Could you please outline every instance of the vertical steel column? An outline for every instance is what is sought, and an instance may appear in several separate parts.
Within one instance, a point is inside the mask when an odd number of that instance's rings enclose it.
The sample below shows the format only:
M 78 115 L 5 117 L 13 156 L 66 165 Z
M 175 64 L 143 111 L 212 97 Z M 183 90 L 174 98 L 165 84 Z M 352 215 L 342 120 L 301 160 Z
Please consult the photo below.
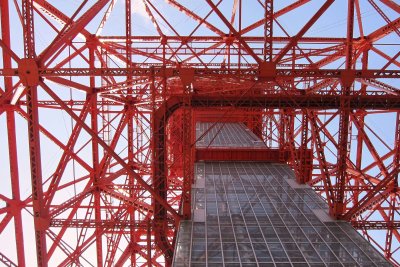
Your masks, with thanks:
M 363 135 L 359 134 L 357 136 L 356 157 L 356 168 L 360 170 L 362 166 L 363 152 Z M 363 110 L 357 110 L 358 120 L 362 129 L 364 129 L 365 121 L 365 116 L 366 112 Z M 362 69 L 367 71 L 368 67 L 368 60 L 369 50 L 367 50 L 363 52 L 362 61 Z M 355 190 L 353 193 L 353 205 L 357 205 L 359 200 L 360 190 Z M 367 85 L 363 84 L 361 87 L 360 93 L 361 95 L 365 95 L 366 93 Z M 360 183 L 359 179 L 355 179 L 355 186 L 359 186 L 361 184 Z
M 389 259 L 392 255 L 392 246 L 393 232 L 394 226 L 389 226 L 386 234 L 385 241 L 384 256 Z M 397 194 L 395 193 L 389 195 L 390 202 L 388 218 L 389 222 L 393 222 L 395 218 L 395 216 L 394 218 L 396 212 L 395 210 Z M 397 180 L 396 178 L 398 177 L 395 177 L 396 181 Z
M 290 153 L 290 163 L 296 175 L 296 179 L 300 184 L 301 182 L 301 175 L 302 177 L 301 171 L 300 160 L 298 151 L 296 151 L 295 142 L 294 128 L 295 114 L 293 109 L 286 109 L 285 112 L 285 117 L 284 122 L 285 126 L 284 130 L 286 134 L 285 145 L 284 145 L 286 153 L 286 151 Z M 282 152 L 279 154 L 282 155 Z
M 273 58 L 273 39 L 272 41 L 273 33 L 273 21 L 274 17 L 273 10 L 273 0 L 265 0 L 264 3 L 265 12 L 264 15 L 264 43 L 263 56 L 264 62 L 272 62 Z M 283 130 L 285 130 L 281 127 L 278 130 L 279 137 L 280 157 L 280 161 L 283 161 L 284 154 L 282 145 L 283 143 Z M 272 145 L 272 139 L 273 135 L 272 130 L 272 120 L 269 126 L 270 131 L 266 138 L 270 138 L 269 141 L 271 147 Z M 274 116 L 270 114 L 271 118 Z M 264 117 L 266 116 L 264 112 Z M 280 126 L 282 126 L 283 121 Z
M 167 118 L 166 109 L 165 105 L 161 105 L 157 110 L 156 97 L 156 84 L 154 72 L 154 68 L 151 69 L 150 84 L 150 88 L 152 111 L 151 121 L 152 127 L 152 160 L 153 188 L 158 197 L 165 200 L 167 199 L 167 181 L 166 177 L 167 173 L 166 160 L 167 157 L 165 148 L 166 144 L 165 138 Z M 154 216 L 153 223 L 154 235 L 154 239 L 157 246 L 162 252 L 164 254 L 166 263 L 167 266 L 171 265 L 173 254 L 173 249 L 167 237 L 168 224 L 167 219 L 167 210 L 157 199 L 153 198 Z
M 284 161 L 284 156 L 286 147 L 284 146 L 286 145 L 285 140 L 285 119 L 286 121 L 285 114 L 286 110 L 281 110 L 279 113 L 279 119 L 280 117 L 278 128 L 278 138 L 279 154 L 279 161 L 282 162 Z
M 39 128 L 39 114 L 38 107 L 37 84 L 36 81 L 26 82 L 27 92 L 28 133 L 31 172 L 32 190 L 32 196 L 34 220 L 37 260 L 37 266 L 46 267 L 48 264 L 46 241 L 46 230 L 48 227 L 49 222 L 47 216 L 47 212 L 44 207 L 43 184 L 42 176 L 41 155 Z M 24 66 L 18 66 L 27 69 L 23 75 L 36 75 L 33 73 L 28 70 L 36 65 L 35 40 L 34 35 L 33 0 L 23 0 L 22 3 L 23 27 L 24 39 L 24 56 L 25 54 Z
M 398 181 L 400 177 L 399 171 L 396 176 L 394 174 L 393 191 L 390 195 L 389 218 L 390 222 L 393 222 L 395 220 L 396 206 L 398 206 L 397 198 L 398 196 Z M 394 150 L 393 163 L 393 169 L 398 169 L 400 162 L 400 112 L 397 112 L 396 121 L 396 130 L 394 142 L 395 146 Z M 392 258 L 392 243 L 394 231 L 394 227 L 392 226 L 387 229 L 385 246 L 384 250 L 384 254 L 387 259 Z
M 265 0 L 265 11 L 264 36 L 265 40 L 264 41 L 264 61 L 269 62 L 271 62 L 273 58 L 273 43 L 272 39 L 273 35 L 273 14 L 273 0 Z
M 183 178 L 182 201 L 182 214 L 184 219 L 190 219 L 191 215 L 191 186 L 193 181 L 192 177 L 193 172 L 192 141 L 194 138 L 192 131 L 193 124 L 192 121 L 191 96 L 193 92 L 194 73 L 194 69 L 188 68 L 190 69 L 181 69 L 180 73 L 180 77 L 183 87 L 182 120 L 182 153 Z
M 273 146 L 274 128 L 276 130 L 278 126 L 276 122 L 276 120 L 274 116 L 274 110 L 272 109 L 264 109 L 263 120 L 263 129 L 262 127 L 263 138 L 268 147 L 272 147 Z M 275 124 L 275 128 L 274 126 Z
M 91 128 L 94 134 L 98 135 L 98 122 L 97 93 L 95 87 L 95 77 L 91 75 L 90 80 L 90 88 L 92 88 L 91 109 L 90 113 L 91 115 Z M 98 143 L 97 139 L 92 137 L 92 156 L 93 170 L 92 177 L 94 186 L 97 187 L 98 186 L 100 170 L 99 165 L 99 150 Z M 97 266 L 103 266 L 102 243 L 102 230 L 97 226 L 95 230 L 96 240 L 96 252 Z M 94 190 L 94 197 L 95 221 L 101 221 L 101 201 L 100 190 Z M 89 47 L 89 67 L 93 70 L 95 67 L 95 51 L 96 47 L 94 41 L 95 40 L 89 40 L 88 49 Z
M 151 225 L 150 220 L 148 220 L 147 225 L 147 257 L 147 263 L 149 267 L 152 266 L 152 258 L 151 237 Z
M 184 219 L 191 219 L 191 187 L 193 180 L 193 167 L 192 160 L 193 162 L 192 153 L 192 141 L 193 137 L 192 130 L 193 125 L 191 104 L 190 101 L 190 85 L 183 89 L 185 90 L 185 95 L 184 100 L 185 102 L 183 106 L 182 117 L 182 123 L 183 143 L 182 147 L 183 151 L 183 175 L 182 210 L 182 214 Z
M 127 78 L 128 84 L 127 95 L 128 105 L 127 109 L 128 115 L 127 132 L 128 154 L 128 164 L 133 167 L 134 163 L 134 137 L 133 133 L 134 127 L 134 108 L 130 100 L 132 99 L 133 91 L 131 82 L 132 76 L 128 75 Z M 131 0 L 125 0 L 125 20 L 126 50 L 126 66 L 127 68 L 131 67 L 132 58 L 131 47 L 131 37 L 132 33 L 131 24 Z M 133 176 L 129 174 L 128 178 L 129 190 L 129 194 L 131 198 L 135 198 L 135 190 L 132 188 L 135 188 L 135 180 Z M 133 226 L 135 222 L 135 214 L 136 210 L 134 207 L 130 207 L 129 212 L 129 220 Z M 136 254 L 134 249 L 132 249 L 130 255 L 130 263 L 131 267 L 136 266 Z M 134 227 L 130 227 L 130 242 L 136 244 L 136 232 Z
M 21 203 L 20 192 L 18 162 L 17 142 L 16 139 L 15 116 L 14 111 L 10 110 L 6 110 L 7 124 L 7 131 L 9 152 L 11 185 L 12 197 L 13 202 L 17 204 Z M 24 240 L 21 214 L 21 210 L 16 204 L 12 209 L 12 213 L 14 217 L 14 227 L 18 264 L 20 266 L 25 266 Z M 10 34 L 10 30 L 9 9 L 8 0 L 1 0 L 0 13 L 1 21 L 2 42 L 9 47 L 11 47 Z M 3 68 L 12 68 L 11 57 L 3 48 L 2 52 L 3 62 Z M 11 77 L 4 77 L 5 92 L 13 91 L 12 79 Z
M 319 165 L 319 166 L 323 180 L 324 188 L 328 205 L 330 210 L 333 210 L 334 202 L 334 194 L 331 181 L 330 174 L 325 154 L 324 149 L 324 145 L 321 139 L 320 133 L 321 129 L 317 123 L 317 114 L 310 110 L 309 114 L 309 118 L 311 126 L 312 136 L 312 141 Z
M 300 171 L 301 175 L 300 182 L 304 183 L 308 182 L 311 176 L 310 176 L 312 165 L 312 158 L 308 158 L 307 156 L 308 142 L 308 111 L 305 109 L 302 114 L 301 135 L 301 140 L 299 152 Z
M 346 181 L 347 161 L 349 150 L 349 130 L 350 122 L 349 118 L 350 114 L 350 101 L 346 98 L 350 93 L 351 87 L 354 81 L 354 78 L 351 71 L 353 63 L 352 61 L 353 45 L 354 13 L 354 4 L 355 0 L 348 0 L 348 15 L 346 47 L 346 71 L 342 78 L 342 95 L 346 97 L 341 98 L 340 107 L 338 149 L 337 167 L 336 186 L 336 194 L 333 208 L 330 212 L 334 217 L 338 218 L 345 212 L 345 187 Z
M 395 152 L 393 159 L 393 169 L 395 169 L 399 167 L 400 165 L 400 111 L 397 112 L 396 125 L 395 142 L 395 146 L 394 150 Z M 397 173 L 397 175 L 394 182 L 396 187 L 398 186 L 398 181 L 400 177 L 400 173 Z

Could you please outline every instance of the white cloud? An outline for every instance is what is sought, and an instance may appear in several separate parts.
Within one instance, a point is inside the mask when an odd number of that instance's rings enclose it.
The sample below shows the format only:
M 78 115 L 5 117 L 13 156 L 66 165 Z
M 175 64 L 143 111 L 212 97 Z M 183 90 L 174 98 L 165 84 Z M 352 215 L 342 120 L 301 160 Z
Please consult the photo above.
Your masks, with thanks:
M 152 21 L 149 15 L 146 11 L 146 8 L 144 2 L 143 4 L 143 0 L 132 0 L 132 13 L 140 16 L 145 19 L 144 20 L 146 24 L 153 24 L 155 30 L 156 26 Z M 162 21 L 157 19 L 158 24 L 164 34 L 170 34 L 171 32 L 170 30 Z M 157 16 L 156 12 L 152 11 L 154 17 L 158 17 Z M 150 9 L 149 4 L 147 4 L 147 5 Z
M 151 20 L 150 19 L 146 11 L 145 6 L 142 0 L 133 0 L 132 11 L 135 14 L 137 14 L 149 20 Z

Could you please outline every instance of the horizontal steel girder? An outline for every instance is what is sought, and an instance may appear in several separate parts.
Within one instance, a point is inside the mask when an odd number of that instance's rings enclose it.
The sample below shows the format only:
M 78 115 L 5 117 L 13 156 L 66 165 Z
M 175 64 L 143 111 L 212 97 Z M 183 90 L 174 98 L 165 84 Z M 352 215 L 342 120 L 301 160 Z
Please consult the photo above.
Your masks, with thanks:
M 194 93 L 191 96 L 191 106 L 195 108 L 210 107 L 226 107 L 247 108 L 251 107 L 256 108 L 291 108 L 298 109 L 335 110 L 340 108 L 340 102 L 345 98 L 349 99 L 351 109 L 355 110 L 359 109 L 368 110 L 396 110 L 400 109 L 400 96 L 394 95 L 379 94 L 371 95 L 359 95 L 353 94 L 348 96 L 325 94 L 318 95 L 316 94 L 294 94 L 291 91 L 291 94 L 281 93 L 277 93 L 240 96 L 228 96 L 202 95 Z M 185 96 L 175 95 L 170 97 L 166 104 L 167 107 L 178 106 L 178 108 L 182 105 L 183 97 Z M 53 108 L 59 108 L 59 104 L 54 101 L 39 101 L 38 105 L 42 107 Z M 85 103 L 81 101 L 67 101 L 66 104 L 71 104 L 79 106 Z M 14 109 L 16 106 L 8 104 L 4 104 L 0 109 Z M 124 104 L 117 102 L 107 102 L 108 105 L 121 106 Z M 26 105 L 26 101 L 19 101 L 18 105 Z
M 355 95 L 346 96 L 332 95 L 286 95 L 281 94 L 265 95 L 235 96 L 213 96 L 192 94 L 191 99 L 191 106 L 195 108 L 208 107 L 226 107 L 247 108 L 251 107 L 256 108 L 284 108 L 307 109 L 336 109 L 340 108 L 340 102 L 342 98 L 348 98 L 350 101 L 350 109 L 389 109 L 393 110 L 400 109 L 400 96 L 386 95 L 382 96 L 376 95 L 373 96 L 369 95 L 365 96 Z M 174 110 L 178 108 L 182 105 L 184 96 L 175 96 L 168 99 L 165 104 L 168 110 Z
M 400 221 L 352 221 L 351 223 L 353 227 L 359 230 L 380 230 L 395 229 L 399 229 L 400 227 Z
M 139 76 L 170 77 L 179 76 L 181 68 L 167 68 L 159 66 L 153 66 L 155 67 L 143 68 L 56 68 L 39 69 L 39 77 L 72 76 L 130 76 L 134 77 Z M 346 72 L 345 70 L 335 69 L 276 69 L 276 74 L 275 78 L 306 77 L 311 78 L 338 78 L 342 77 L 342 73 Z M 241 77 L 259 77 L 260 71 L 256 68 L 245 68 L 237 69 L 233 68 L 229 69 L 223 68 L 194 68 L 194 75 L 199 77 L 212 76 L 216 76 L 221 77 L 225 76 L 238 78 Z M 400 70 L 376 70 L 371 69 L 367 70 L 354 70 L 354 78 L 400 78 Z M 0 69 L 0 76 L 19 76 L 20 74 L 18 69 Z

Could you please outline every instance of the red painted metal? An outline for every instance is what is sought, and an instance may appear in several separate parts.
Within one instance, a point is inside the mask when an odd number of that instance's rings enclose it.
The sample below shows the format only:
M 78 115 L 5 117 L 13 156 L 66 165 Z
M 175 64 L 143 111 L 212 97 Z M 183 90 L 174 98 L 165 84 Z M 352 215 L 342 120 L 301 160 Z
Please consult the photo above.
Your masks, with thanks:
M 279 154 L 279 149 L 267 149 L 237 148 L 233 149 L 225 148 L 197 148 L 196 153 L 195 160 L 198 161 L 260 161 L 275 162 L 279 162 L 280 159 Z M 285 163 L 289 158 L 289 152 L 286 152 L 284 158 Z
M 18 205 L 21 201 L 19 179 L 20 179 L 18 167 L 18 156 L 16 135 L 15 116 L 14 112 L 11 110 L 7 110 L 6 114 L 7 118 L 7 132 L 9 151 L 9 155 L 10 165 L 9 163 L 10 172 L 12 199 L 15 204 L 13 208 L 14 212 L 15 245 L 16 247 L 17 263 L 23 266 L 25 265 L 24 240 L 21 211 Z M 10 22 L 8 12 L 9 8 L 8 1 L 3 0 L 1 3 L 1 9 L 0 13 L 1 19 L 1 23 L 5 29 L 9 29 Z M 3 56 L 3 66 L 7 68 L 11 67 L 11 55 L 3 49 L 2 58 Z M 2 30 L 2 40 L 8 48 L 10 45 L 10 34 L 9 30 Z M 5 78 L 4 80 L 5 92 L 12 92 L 12 78 Z M 6 256 L 2 255 L 2 258 L 5 258 L 7 262 L 12 262 Z
M 0 169 L 5 182 L 0 197 L 0 238 L 14 236 L 15 247 L 0 250 L 0 261 L 9 266 L 23 266 L 35 255 L 39 266 L 54 265 L 66 266 L 93 263 L 99 265 L 162 266 L 171 264 L 176 232 L 180 219 L 189 219 L 194 160 L 270 160 L 290 163 L 299 183 L 309 183 L 327 202 L 332 216 L 350 221 L 395 265 L 399 265 L 400 253 L 398 176 L 400 161 L 400 90 L 397 82 L 400 77 L 400 52 L 394 50 L 399 42 L 399 5 L 389 0 L 308 1 L 300 0 L 286 6 L 278 1 L 234 0 L 230 8 L 222 1 L 203 1 L 204 12 L 196 12 L 195 7 L 178 1 L 125 0 L 122 5 L 113 0 L 70 2 L 64 7 L 56 1 L 31 0 L 15 1 L 1 0 L 0 120 L 0 128 L 7 131 L 0 155 L 10 167 Z M 221 149 L 196 149 L 195 126 L 196 121 L 243 123 L 265 142 L 267 148 L 255 151 L 239 148 L 228 151 Z M 346 27 L 321 38 L 309 30 L 323 26 L 322 20 L 336 5 L 347 11 Z M 305 19 L 296 32 L 280 23 L 300 14 Z M 363 17 L 368 6 L 382 23 L 373 26 L 372 19 Z M 373 121 L 374 115 L 386 121 L 385 135 Z M 246 17 L 248 7 L 263 10 L 250 19 Z M 151 30 L 141 32 L 139 21 L 148 20 Z M 120 15 L 119 26 L 109 25 Z M 376 238 L 377 229 L 384 237 Z M 176 21 L 189 22 L 177 26 Z M 309 7 L 315 11 L 304 12 Z

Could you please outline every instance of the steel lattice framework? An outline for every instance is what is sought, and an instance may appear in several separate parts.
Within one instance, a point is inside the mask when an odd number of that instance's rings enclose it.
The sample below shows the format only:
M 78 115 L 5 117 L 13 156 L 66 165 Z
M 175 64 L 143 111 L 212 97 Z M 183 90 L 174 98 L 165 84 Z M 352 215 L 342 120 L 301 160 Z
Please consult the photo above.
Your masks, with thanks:
M 169 265 L 172 259 L 175 233 L 180 220 L 190 218 L 191 185 L 196 138 L 194 134 L 196 120 L 208 113 L 217 121 L 235 118 L 244 122 L 263 138 L 268 148 L 279 151 L 279 160 L 290 163 L 300 182 L 307 182 L 327 200 L 331 216 L 349 221 L 396 266 L 400 261 L 400 224 L 398 183 L 400 155 L 400 5 L 393 0 L 353 0 L 343 1 L 203 0 L 199 1 L 157 0 L 109 0 L 89 1 L 1 0 L 0 134 L 1 151 L 0 230 L 1 238 L 0 261 L 8 266 L 28 266 L 35 254 L 38 266 L 123 266 L 156 266 Z M 321 37 L 315 34 L 325 18 L 339 16 L 338 9 L 344 17 L 332 34 Z

